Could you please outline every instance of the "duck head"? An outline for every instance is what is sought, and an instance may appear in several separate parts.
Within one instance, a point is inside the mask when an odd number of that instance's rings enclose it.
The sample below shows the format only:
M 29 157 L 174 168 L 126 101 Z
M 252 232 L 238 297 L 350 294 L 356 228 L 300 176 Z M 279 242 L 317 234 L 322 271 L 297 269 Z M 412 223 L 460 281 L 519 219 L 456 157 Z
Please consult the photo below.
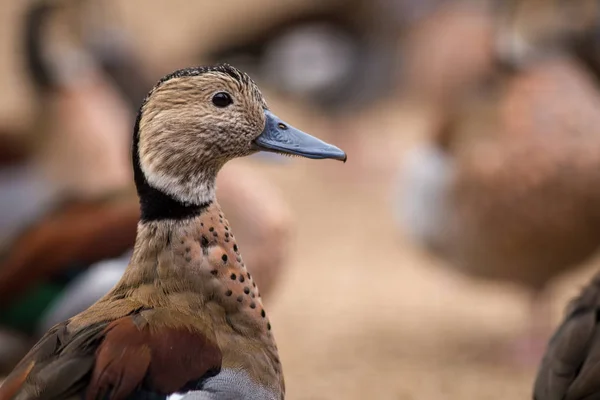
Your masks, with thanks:
M 343 151 L 287 124 L 270 111 L 259 89 L 247 75 L 227 64 L 210 67 L 192 68 L 177 71 L 161 79 L 147 96 L 139 112 L 134 135 L 133 158 L 136 183 L 142 206 L 142 219 L 177 218 L 195 214 L 214 200 L 216 174 L 227 161 L 262 151 L 319 159 L 327 158 L 345 161 L 347 156 Z

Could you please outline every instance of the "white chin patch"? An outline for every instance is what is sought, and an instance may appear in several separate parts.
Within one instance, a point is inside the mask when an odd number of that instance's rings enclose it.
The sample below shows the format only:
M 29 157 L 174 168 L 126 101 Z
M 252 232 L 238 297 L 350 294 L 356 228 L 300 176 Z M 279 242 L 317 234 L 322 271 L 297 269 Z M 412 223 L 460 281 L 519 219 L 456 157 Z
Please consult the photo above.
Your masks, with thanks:
M 455 172 L 452 159 L 440 149 L 431 145 L 421 145 L 410 151 L 401 167 L 394 207 L 396 222 L 411 238 L 420 242 L 431 243 L 444 227 L 444 221 L 446 217 L 446 203 L 449 190 L 454 178 Z

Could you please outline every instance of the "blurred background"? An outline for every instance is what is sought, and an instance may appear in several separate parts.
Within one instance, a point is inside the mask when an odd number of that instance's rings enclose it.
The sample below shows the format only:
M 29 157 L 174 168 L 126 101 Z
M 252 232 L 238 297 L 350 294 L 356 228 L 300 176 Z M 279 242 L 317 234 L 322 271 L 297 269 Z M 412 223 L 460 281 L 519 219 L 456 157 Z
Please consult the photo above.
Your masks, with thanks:
M 263 90 L 271 108 L 290 123 L 346 150 L 347 164 L 258 155 L 230 163 L 219 176 L 219 199 L 236 233 L 244 257 L 264 293 L 279 346 L 290 399 L 507 399 L 529 399 L 535 373 L 546 343 L 568 303 L 598 269 L 597 251 L 600 233 L 600 2 L 588 0 L 345 0 L 271 0 L 203 2 L 176 0 L 0 0 L 0 353 L 0 369 L 7 371 L 49 326 L 84 309 L 112 287 L 126 266 L 139 211 L 131 177 L 129 148 L 135 115 L 144 95 L 162 75 L 185 66 L 227 61 L 250 74 Z

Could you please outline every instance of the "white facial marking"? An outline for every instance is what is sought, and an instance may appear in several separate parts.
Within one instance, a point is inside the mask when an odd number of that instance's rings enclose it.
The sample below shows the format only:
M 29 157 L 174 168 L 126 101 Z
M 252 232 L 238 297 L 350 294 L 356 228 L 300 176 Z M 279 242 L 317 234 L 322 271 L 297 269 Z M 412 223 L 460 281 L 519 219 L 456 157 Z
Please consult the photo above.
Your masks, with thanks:
M 410 236 L 419 241 L 428 242 L 435 238 L 443 227 L 446 211 L 446 203 L 449 189 L 454 179 L 455 171 L 451 157 L 446 154 L 442 150 L 430 145 L 421 145 L 410 152 L 401 168 L 395 212 L 397 222 Z
M 149 184 L 153 187 L 163 192 L 172 196 L 177 200 L 185 204 L 191 204 L 200 205 L 215 200 L 214 177 L 210 177 L 200 173 L 195 176 L 191 176 L 182 182 L 181 178 L 158 171 L 153 170 L 152 165 L 147 166 L 142 162 L 141 168 Z

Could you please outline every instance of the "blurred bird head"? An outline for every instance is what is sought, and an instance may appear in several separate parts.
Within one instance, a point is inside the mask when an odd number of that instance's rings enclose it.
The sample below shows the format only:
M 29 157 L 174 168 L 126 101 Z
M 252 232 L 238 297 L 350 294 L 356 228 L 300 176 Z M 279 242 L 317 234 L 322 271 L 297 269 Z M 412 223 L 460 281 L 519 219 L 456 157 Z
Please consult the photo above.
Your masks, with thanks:
M 553 0 L 513 0 L 502 3 L 496 38 L 496 50 L 499 61 L 513 67 L 524 67 L 538 61 L 554 57 L 570 49 L 598 25 L 600 10 L 600 4 L 595 0 L 575 0 L 571 1 Z
M 303 97 L 311 97 L 318 98 L 324 95 L 341 90 L 343 86 L 351 83 L 356 66 L 360 61 L 357 41 L 349 33 L 332 23 L 306 23 L 289 29 L 266 46 L 261 73 L 267 79 L 276 86 L 289 93 L 293 93 Z
M 24 15 L 23 28 L 23 43 L 26 69 L 36 90 L 43 94 L 54 91 L 77 80 L 84 73 L 95 66 L 91 56 L 76 44 L 79 33 L 77 27 L 77 2 L 68 0 L 31 0 Z
M 148 95 L 140 111 L 135 132 L 133 158 L 138 192 L 148 186 L 184 204 L 200 205 L 211 201 L 214 194 L 214 179 L 218 171 L 225 163 L 233 158 L 247 156 L 259 151 L 265 151 L 317 159 L 329 158 L 345 161 L 347 156 L 342 150 L 309 135 L 285 123 L 270 111 L 259 89 L 247 75 L 228 65 L 221 65 L 213 67 L 193 68 L 177 71 L 163 78 Z
M 146 76 L 146 71 L 133 41 L 125 29 L 110 22 L 103 15 L 107 7 L 102 4 L 80 0 L 30 0 L 23 22 L 23 41 L 24 65 L 35 90 L 41 95 L 56 94 L 62 90 L 74 87 L 85 81 L 95 80 L 105 85 L 111 85 L 120 91 L 121 96 L 128 102 L 132 109 L 136 111 L 152 83 Z M 96 6 L 92 9 L 87 9 L 92 5 Z

